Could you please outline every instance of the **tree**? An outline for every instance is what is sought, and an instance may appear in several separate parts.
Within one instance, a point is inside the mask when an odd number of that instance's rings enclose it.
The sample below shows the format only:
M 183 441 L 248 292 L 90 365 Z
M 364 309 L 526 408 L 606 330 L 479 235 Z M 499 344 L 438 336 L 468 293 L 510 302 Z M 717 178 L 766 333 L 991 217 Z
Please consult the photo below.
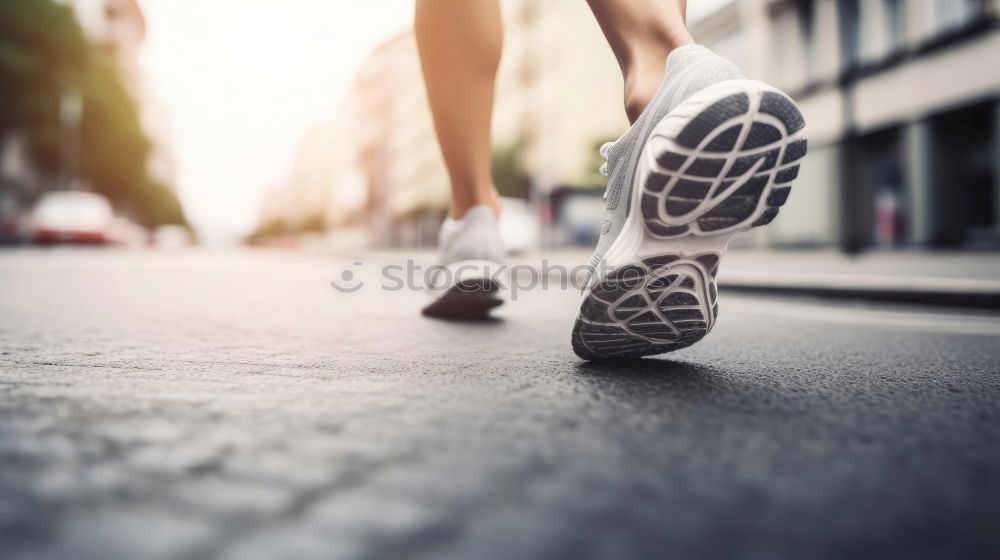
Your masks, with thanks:
M 25 131 L 34 164 L 50 177 L 58 173 L 60 140 L 59 104 L 64 92 L 74 88 L 82 94 L 83 106 L 80 134 L 79 175 L 96 191 L 108 197 L 118 209 L 128 212 L 145 225 L 154 226 L 166 223 L 186 223 L 179 201 L 170 189 L 154 181 L 146 171 L 151 143 L 142 130 L 135 101 L 126 89 L 110 53 L 86 38 L 70 8 L 50 0 L 1 0 L 0 5 L 0 112 L 0 135 L 15 130 Z

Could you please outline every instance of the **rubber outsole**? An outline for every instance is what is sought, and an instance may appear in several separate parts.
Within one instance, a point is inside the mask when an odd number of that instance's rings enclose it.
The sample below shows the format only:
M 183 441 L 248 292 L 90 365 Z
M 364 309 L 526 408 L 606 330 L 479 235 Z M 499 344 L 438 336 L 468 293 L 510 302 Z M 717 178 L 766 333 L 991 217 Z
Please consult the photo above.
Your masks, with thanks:
M 448 289 L 422 310 L 423 316 L 447 320 L 475 320 L 488 318 L 492 309 L 501 305 L 504 301 L 501 286 L 488 278 L 470 279 L 461 281 Z
M 771 222 L 788 198 L 793 180 L 797 177 L 800 159 L 806 154 L 807 142 L 801 133 L 805 123 L 795 103 L 784 94 L 756 81 L 741 80 L 702 91 L 663 118 L 646 142 L 629 213 L 642 217 L 634 227 L 642 227 L 641 256 L 638 251 L 594 283 L 585 296 L 571 336 L 574 350 L 583 359 L 633 358 L 675 351 L 700 341 L 713 327 L 718 315 L 717 270 L 730 236 Z

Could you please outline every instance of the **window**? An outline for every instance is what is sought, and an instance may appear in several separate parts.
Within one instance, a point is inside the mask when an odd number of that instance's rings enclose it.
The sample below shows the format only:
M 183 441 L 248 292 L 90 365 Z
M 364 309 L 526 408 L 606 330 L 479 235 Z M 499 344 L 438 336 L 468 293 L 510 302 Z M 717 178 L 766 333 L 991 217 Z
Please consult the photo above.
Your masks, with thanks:
M 901 131 L 898 127 L 869 134 L 855 140 L 857 157 L 855 171 L 861 187 L 867 198 L 867 207 L 863 212 L 868 222 L 867 242 L 873 246 L 886 248 L 900 246 L 906 242 L 909 218 L 908 189 L 903 171 L 903 155 Z
M 840 47 L 843 70 L 851 70 L 857 67 L 860 61 L 860 0 L 842 0 L 838 5 L 840 40 Z
M 998 243 L 997 227 L 994 153 L 997 140 L 993 125 L 996 121 L 996 103 L 983 103 L 935 116 L 930 121 L 932 133 L 933 205 L 935 214 L 934 242 L 940 245 Z
M 906 35 L 906 19 L 905 4 L 904 0 L 884 0 L 884 7 L 886 18 L 889 49 L 890 54 L 901 51 L 905 47 Z
M 814 5 L 814 0 L 795 0 L 795 6 L 801 43 L 803 46 L 805 73 L 807 81 L 811 82 L 815 79 L 816 69 L 816 55 L 814 24 L 815 20 Z
M 962 29 L 973 23 L 983 15 L 983 0 L 933 0 L 933 9 L 930 15 L 933 21 L 931 28 L 931 35 L 939 35 Z

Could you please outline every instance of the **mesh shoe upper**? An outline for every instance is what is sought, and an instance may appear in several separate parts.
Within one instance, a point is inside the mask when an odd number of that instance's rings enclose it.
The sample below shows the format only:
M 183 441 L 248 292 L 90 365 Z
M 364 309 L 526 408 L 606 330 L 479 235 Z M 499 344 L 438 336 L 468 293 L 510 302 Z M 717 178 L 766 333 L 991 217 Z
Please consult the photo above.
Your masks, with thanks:
M 746 77 L 734 64 L 700 45 L 686 45 L 672 51 L 667 61 L 663 80 L 650 103 L 631 127 L 617 140 L 601 152 L 607 159 L 606 165 L 608 180 L 605 196 L 607 200 L 606 213 L 602 226 L 600 239 L 589 264 L 589 277 L 593 274 L 607 250 L 621 232 L 629 211 L 629 201 L 640 154 L 646 141 L 657 123 L 672 110 L 692 95 L 704 88 L 721 81 Z
M 439 233 L 440 262 L 446 265 L 469 260 L 482 260 L 503 263 L 505 258 L 505 250 L 500 235 L 497 216 L 490 206 L 481 205 L 470 208 L 459 221 L 449 218 L 443 223 Z

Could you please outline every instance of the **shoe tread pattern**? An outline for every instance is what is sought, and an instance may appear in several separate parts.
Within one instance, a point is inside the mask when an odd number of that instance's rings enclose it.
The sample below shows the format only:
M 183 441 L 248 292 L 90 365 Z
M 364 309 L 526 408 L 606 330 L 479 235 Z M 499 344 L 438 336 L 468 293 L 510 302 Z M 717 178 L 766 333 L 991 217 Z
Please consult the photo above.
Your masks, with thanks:
M 590 360 L 640 357 L 674 351 L 694 344 L 709 332 L 718 313 L 715 279 L 719 265 L 719 256 L 716 252 L 695 255 L 663 254 L 644 258 L 638 263 L 619 268 L 606 275 L 589 293 L 581 307 L 572 336 L 573 349 L 580 357 Z
M 771 91 L 753 91 L 732 94 L 711 104 L 691 119 L 661 153 L 655 154 L 656 166 L 647 174 L 642 188 L 640 206 L 647 230 L 656 238 L 669 239 L 692 235 L 714 235 L 742 231 L 770 223 L 788 198 L 792 182 L 798 175 L 799 161 L 806 153 L 807 141 L 800 135 L 805 122 L 794 102 L 782 94 Z

